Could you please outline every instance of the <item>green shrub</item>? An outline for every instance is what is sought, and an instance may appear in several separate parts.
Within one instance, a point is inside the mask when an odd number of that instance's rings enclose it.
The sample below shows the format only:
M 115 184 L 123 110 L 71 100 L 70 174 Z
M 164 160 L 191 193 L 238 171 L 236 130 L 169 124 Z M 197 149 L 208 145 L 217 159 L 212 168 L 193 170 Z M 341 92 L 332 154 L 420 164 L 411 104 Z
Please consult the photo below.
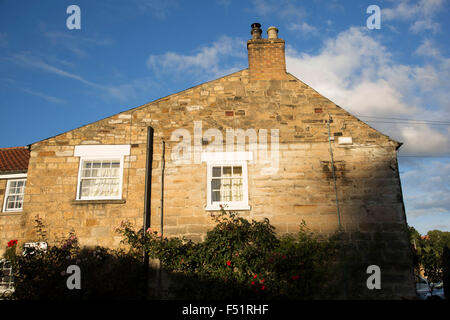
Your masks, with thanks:
M 15 291 L 13 295 L 13 299 L 28 300 L 44 299 L 53 300 L 78 299 L 138 299 L 144 296 L 144 289 L 142 261 L 137 257 L 118 250 L 109 250 L 101 247 L 91 248 L 80 248 L 76 236 L 72 234 L 65 242 L 57 246 L 49 246 L 46 251 L 29 252 L 24 256 L 17 256 L 13 266 Z M 68 290 L 66 283 L 68 276 L 65 271 L 69 265 L 76 265 L 80 267 L 81 273 L 81 290 Z
M 146 232 L 134 230 L 132 224 L 124 223 L 117 231 L 124 236 L 124 242 L 131 245 L 132 251 L 137 252 L 144 250 L 152 257 L 160 260 L 162 268 L 170 273 L 172 277 L 170 292 L 175 299 L 227 299 L 231 298 L 256 299 L 298 299 L 331 298 L 335 292 L 331 286 L 338 248 L 333 238 L 325 238 L 308 231 L 304 223 L 296 236 L 277 237 L 268 219 L 261 221 L 249 221 L 232 212 L 221 211 L 215 218 L 217 225 L 208 232 L 204 241 L 196 243 L 183 238 L 164 238 L 150 229 Z
M 208 232 L 204 241 L 196 242 L 183 238 L 165 238 L 150 229 L 136 231 L 130 223 L 124 221 L 118 231 L 123 237 L 123 242 L 129 245 L 129 251 L 107 249 L 102 247 L 90 248 L 80 248 L 75 234 L 69 234 L 67 239 L 42 251 L 29 252 L 25 255 L 15 256 L 14 266 L 15 290 L 13 299 L 138 299 L 146 297 L 155 298 L 163 297 L 161 287 L 153 286 L 153 291 L 147 296 L 148 287 L 142 261 L 143 252 L 147 252 L 150 258 L 159 259 L 163 271 L 168 273 L 170 285 L 168 299 L 320 299 L 335 298 L 340 278 L 336 276 L 339 247 L 335 237 L 323 237 L 309 231 L 303 222 L 300 226 L 300 231 L 295 235 L 278 237 L 268 219 L 261 221 L 249 221 L 232 212 L 223 211 L 213 217 L 216 222 L 215 228 Z M 81 290 L 69 290 L 66 285 L 68 275 L 64 273 L 69 265 L 78 265 L 81 270 Z M 46 232 L 40 220 L 37 226 L 39 236 L 44 240 Z M 158 278 L 152 277 L 149 284 L 158 282 Z

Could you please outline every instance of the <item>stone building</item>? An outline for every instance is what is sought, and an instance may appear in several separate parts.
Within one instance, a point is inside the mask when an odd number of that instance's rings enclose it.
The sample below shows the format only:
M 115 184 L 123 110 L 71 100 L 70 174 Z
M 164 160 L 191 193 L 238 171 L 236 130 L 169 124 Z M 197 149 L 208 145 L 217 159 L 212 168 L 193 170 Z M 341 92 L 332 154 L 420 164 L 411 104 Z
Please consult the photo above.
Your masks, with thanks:
M 1 148 L 0 151 L 0 235 L 0 256 L 9 240 L 17 239 L 20 233 L 20 221 L 22 217 L 23 199 L 26 183 L 28 163 L 30 155 L 29 148 L 25 147 L 16 147 L 12 148 Z
M 13 237 L 21 243 L 35 240 L 34 219 L 38 215 L 48 227 L 50 240 L 74 230 L 83 245 L 117 247 L 121 239 L 114 231 L 124 219 L 139 227 L 146 224 L 168 236 L 182 235 L 200 241 L 214 224 L 209 213 L 218 210 L 221 205 L 251 219 L 269 218 L 279 234 L 297 232 L 302 219 L 313 230 L 327 235 L 342 229 L 352 241 L 360 243 L 375 241 L 375 234 L 381 230 L 385 243 L 386 271 L 383 275 L 388 295 L 399 297 L 412 297 L 414 293 L 411 254 L 406 229 L 406 219 L 397 162 L 397 151 L 401 144 L 367 125 L 286 71 L 285 56 L 285 41 L 278 37 L 276 27 L 268 28 L 268 38 L 262 38 L 259 24 L 252 24 L 252 37 L 247 43 L 249 68 L 239 71 L 41 141 L 29 145 L 29 160 L 23 203 L 16 211 L 4 210 L 0 217 L 0 241 L 4 244 Z M 7 200 L 12 193 L 4 188 L 6 175 L 0 173 L 0 194 Z

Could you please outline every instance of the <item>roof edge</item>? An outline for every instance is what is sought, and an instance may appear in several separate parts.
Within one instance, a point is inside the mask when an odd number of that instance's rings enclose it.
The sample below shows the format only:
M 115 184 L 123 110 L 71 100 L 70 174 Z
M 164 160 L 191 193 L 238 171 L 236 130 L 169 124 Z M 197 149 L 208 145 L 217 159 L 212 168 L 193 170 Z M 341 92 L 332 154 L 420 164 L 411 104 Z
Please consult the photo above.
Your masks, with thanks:
M 82 128 L 91 124 L 97 122 L 104 120 L 116 115 L 119 115 L 126 112 L 133 111 L 143 108 L 148 105 L 168 98 L 169 97 L 178 95 L 183 93 L 187 91 L 218 80 L 240 73 L 249 69 L 245 68 L 240 70 L 212 80 L 210 80 L 202 83 L 182 90 L 157 99 L 143 104 L 133 108 L 122 111 L 94 121 L 78 127 L 68 130 L 56 135 L 40 140 L 31 143 L 26 146 L 30 149 L 32 145 L 51 139 L 72 131 Z
M 332 100 L 324 95 L 325 94 L 320 93 L 315 89 L 308 84 L 299 79 L 295 76 L 288 72 L 286 73 L 291 76 L 298 81 L 306 85 L 310 88 L 315 91 L 326 99 L 328 100 L 347 113 L 358 120 L 377 132 L 389 139 L 389 141 L 393 142 L 397 144 L 396 149 L 397 151 L 403 144 L 403 142 L 400 142 L 394 139 L 383 133 L 379 130 L 366 123 L 366 122 L 360 119 L 344 108 L 338 105 Z

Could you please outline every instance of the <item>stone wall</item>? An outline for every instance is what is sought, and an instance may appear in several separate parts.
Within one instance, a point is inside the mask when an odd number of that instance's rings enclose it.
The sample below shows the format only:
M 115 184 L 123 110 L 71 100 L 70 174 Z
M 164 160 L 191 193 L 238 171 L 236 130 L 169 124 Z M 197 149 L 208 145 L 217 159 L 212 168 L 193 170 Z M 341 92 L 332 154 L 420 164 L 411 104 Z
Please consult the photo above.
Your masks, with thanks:
M 288 73 L 285 80 L 249 80 L 249 71 L 245 69 L 230 75 L 192 88 L 34 144 L 31 149 L 24 209 L 21 219 L 21 228 L 15 232 L 20 241 L 35 240 L 34 219 L 38 215 L 47 225 L 51 243 L 73 229 L 80 239 L 81 245 L 118 247 L 121 239 L 115 232 L 121 221 L 128 220 L 140 227 L 143 221 L 147 138 L 147 127 L 151 126 L 155 129 L 151 208 L 151 227 L 158 230 L 160 225 L 161 157 L 162 139 L 166 142 L 164 210 L 164 235 L 169 236 L 186 236 L 199 241 L 214 224 L 206 210 L 206 163 L 177 164 L 171 159 L 172 151 L 179 141 L 170 141 L 173 130 L 186 129 L 194 138 L 194 121 L 201 121 L 203 132 L 212 128 L 218 129 L 226 138 L 226 129 L 279 130 L 279 160 L 278 171 L 268 170 L 267 165 L 257 161 L 248 164 L 249 201 L 252 210 L 239 212 L 243 216 L 254 219 L 269 218 L 280 234 L 297 231 L 302 219 L 312 229 L 329 235 L 338 229 L 338 217 L 329 146 L 327 121 L 331 118 L 330 129 L 336 174 L 336 185 L 339 204 L 341 225 L 348 238 L 362 247 L 375 240 L 377 229 L 383 234 L 384 256 L 392 283 L 387 291 L 396 296 L 411 296 L 414 290 L 408 240 L 405 230 L 406 224 L 396 158 L 398 144 L 354 117 Z M 75 145 L 131 144 L 131 154 L 125 158 L 122 201 L 75 201 L 79 163 L 79 158 L 74 156 Z M 338 137 L 352 137 L 353 144 L 338 145 Z M 247 145 L 248 150 L 252 150 L 253 145 Z M 395 264 L 400 261 L 401 268 Z

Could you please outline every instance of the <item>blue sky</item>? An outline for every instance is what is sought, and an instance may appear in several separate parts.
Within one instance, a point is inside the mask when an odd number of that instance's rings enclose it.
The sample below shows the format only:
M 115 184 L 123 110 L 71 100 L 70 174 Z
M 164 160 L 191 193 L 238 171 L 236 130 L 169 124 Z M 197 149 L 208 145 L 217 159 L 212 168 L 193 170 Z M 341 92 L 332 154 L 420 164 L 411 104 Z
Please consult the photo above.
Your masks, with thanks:
M 50 0 L 34 1 L 0 0 L 0 106 L 1 110 L 0 147 L 24 146 L 159 98 L 247 67 L 246 41 L 250 38 L 250 23 L 260 22 L 264 31 L 273 25 L 279 28 L 279 36 L 286 40 L 287 70 L 339 105 L 393 138 L 404 143 L 400 152 L 400 171 L 408 221 L 422 233 L 432 229 L 450 230 L 450 83 L 449 0 L 345 1 L 321 0 L 300 1 L 274 0 L 252 1 L 220 0 L 212 1 L 148 0 L 74 1 Z M 81 30 L 69 30 L 66 26 L 67 6 L 77 4 L 81 10 Z M 381 29 L 370 30 L 366 27 L 367 7 L 374 4 L 381 8 Z M 440 121 L 436 122 L 411 121 L 410 119 Z

